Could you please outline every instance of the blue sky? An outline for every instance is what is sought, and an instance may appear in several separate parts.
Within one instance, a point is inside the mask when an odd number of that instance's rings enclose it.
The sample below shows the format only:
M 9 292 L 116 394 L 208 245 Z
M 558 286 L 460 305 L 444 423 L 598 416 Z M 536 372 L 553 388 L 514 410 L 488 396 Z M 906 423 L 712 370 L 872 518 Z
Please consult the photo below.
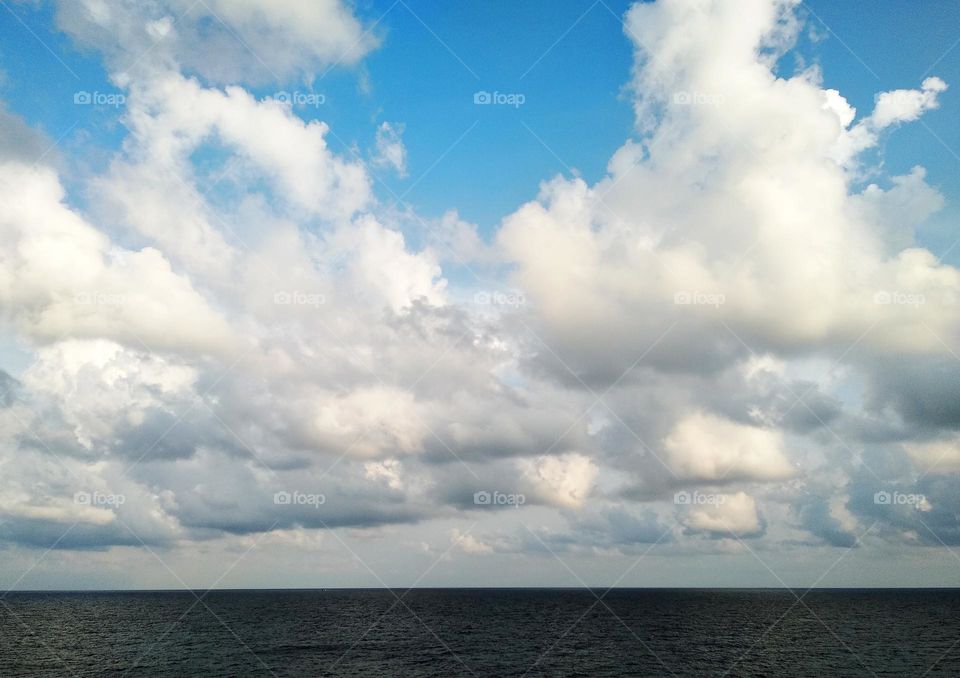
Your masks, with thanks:
M 359 3 L 358 14 L 368 21 L 383 44 L 356 69 L 330 69 L 312 88 L 327 98 L 319 110 L 305 105 L 296 111 L 306 119 L 321 118 L 330 123 L 336 136 L 330 144 L 370 148 L 378 121 L 403 121 L 410 171 L 404 180 L 383 172 L 378 190 L 386 201 L 406 192 L 405 199 L 432 216 L 454 207 L 489 235 L 501 218 L 529 199 L 543 179 L 575 169 L 591 182 L 601 178 L 612 153 L 634 131 L 631 104 L 624 92 L 633 59 L 620 17 L 631 4 L 622 0 L 561 2 L 546 0 L 501 4 L 412 2 L 406 6 L 386 0 Z M 784 72 L 795 68 L 797 53 L 822 67 L 826 86 L 840 89 L 861 114 L 871 109 L 876 91 L 914 87 L 927 75 L 939 75 L 949 83 L 960 82 L 960 48 L 953 48 L 960 7 L 951 2 L 931 3 L 918 13 L 913 2 L 899 0 L 877 4 L 866 11 L 855 3 L 807 2 L 804 6 L 817 42 L 810 46 L 810 32 L 782 63 Z M 124 134 L 117 110 L 65 106 L 77 89 L 114 92 L 97 53 L 80 50 L 53 25 L 51 4 L 12 8 L 29 29 L 8 14 L 0 26 L 1 64 L 6 73 L 2 91 L 12 109 L 56 139 L 65 132 L 64 147 L 118 148 Z M 960 196 L 960 88 L 953 87 L 942 96 L 940 109 L 927 114 L 923 124 L 906 128 L 884 141 L 882 151 L 888 172 L 898 174 L 921 162 L 929 171 L 929 179 L 955 204 Z M 472 95 L 478 90 L 522 93 L 526 99 L 521 108 L 473 106 Z M 254 90 L 263 97 L 281 89 L 312 91 L 295 80 Z M 945 218 L 929 235 L 931 246 L 945 242 Z M 83 161 L 97 164 L 97 151 Z M 442 157 L 436 171 L 428 171 Z
M 0 560 L 20 588 L 207 586 L 238 553 L 245 562 L 223 584 L 238 586 L 382 585 L 354 567 L 352 549 L 390 584 L 457 585 L 572 585 L 568 563 L 591 584 L 653 585 L 732 586 L 790 585 L 957 585 L 955 546 L 960 545 L 960 268 L 960 5 L 953 3 L 726 0 L 457 2 L 330 0 L 324 3 L 161 0 L 153 2 L 2 2 L 0 28 Z M 763 56 L 771 44 L 782 54 L 774 65 Z

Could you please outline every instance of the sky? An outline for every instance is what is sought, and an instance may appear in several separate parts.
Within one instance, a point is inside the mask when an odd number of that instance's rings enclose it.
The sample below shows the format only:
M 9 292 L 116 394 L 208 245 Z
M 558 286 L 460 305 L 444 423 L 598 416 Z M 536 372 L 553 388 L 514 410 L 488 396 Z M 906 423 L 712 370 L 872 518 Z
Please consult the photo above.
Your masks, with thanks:
M 717 0 L 464 2 L 243 0 L 6 0 L 0 9 L 0 586 L 2 590 L 434 586 L 960 586 L 960 5 L 954 3 Z

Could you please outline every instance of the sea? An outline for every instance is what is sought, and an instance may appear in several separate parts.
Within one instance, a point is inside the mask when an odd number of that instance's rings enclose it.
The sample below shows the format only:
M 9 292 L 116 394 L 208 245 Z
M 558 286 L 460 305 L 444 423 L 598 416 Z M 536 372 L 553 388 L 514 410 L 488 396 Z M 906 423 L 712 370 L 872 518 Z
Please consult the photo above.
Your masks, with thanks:
M 0 676 L 369 676 L 438 677 L 461 676 L 819 676 L 960 676 L 960 589 L 811 590 L 573 589 L 334 589 L 105 592 L 10 592 L 0 598 Z

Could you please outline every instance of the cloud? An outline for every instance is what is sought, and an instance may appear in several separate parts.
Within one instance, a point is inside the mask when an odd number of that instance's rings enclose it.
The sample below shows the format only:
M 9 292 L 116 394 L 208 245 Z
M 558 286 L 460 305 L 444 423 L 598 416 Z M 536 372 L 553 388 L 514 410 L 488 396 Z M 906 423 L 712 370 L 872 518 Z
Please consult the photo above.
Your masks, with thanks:
M 859 154 L 877 144 L 881 132 L 890 127 L 919 119 L 925 111 L 938 108 L 939 104 L 939 95 L 947 89 L 946 83 L 938 77 L 929 77 L 922 82 L 921 89 L 900 89 L 877 94 L 874 111 L 854 126 L 843 131 L 837 142 L 833 156 L 840 164 L 850 165 Z M 856 111 L 851 108 L 836 90 L 827 90 L 827 107 L 839 115 L 844 128 L 848 128 Z
M 536 489 L 538 495 L 550 503 L 560 506 L 575 507 L 582 505 L 589 494 L 597 474 L 597 468 L 590 458 L 579 454 L 570 454 L 560 457 L 547 457 L 533 461 L 525 467 L 525 474 Z
M 403 125 L 394 123 L 384 122 L 377 128 L 375 144 L 375 152 L 371 163 L 377 167 L 387 167 L 396 171 L 399 176 L 403 177 L 407 176 L 407 152 L 402 140 Z
M 318 0 L 306 3 L 295 0 L 278 0 L 270 4 L 269 10 L 253 0 L 213 0 L 195 4 L 187 0 L 166 0 L 105 2 L 101 0 L 61 1 L 57 6 L 57 24 L 79 43 L 102 51 L 118 79 L 123 81 L 161 71 L 181 69 L 196 73 L 213 82 L 265 82 L 281 80 L 301 73 L 314 75 L 323 67 L 354 64 L 377 45 L 377 40 L 340 0 Z
M 47 138 L 44 134 L 28 125 L 19 117 L 0 106 L 0 158 L 19 161 L 30 164 L 43 162 L 46 157 L 54 153 L 52 140 Z
M 908 443 L 904 445 L 911 460 L 919 470 L 925 473 L 954 473 L 960 471 L 960 439 L 956 437 L 940 441 Z
M 717 482 L 733 480 L 783 480 L 795 475 L 796 471 L 783 454 L 783 441 L 780 432 L 734 423 L 712 415 L 701 413 L 694 413 L 679 422 L 664 442 L 667 463 L 681 480 L 704 482 Z
M 723 536 L 732 534 L 739 535 L 749 535 L 759 532 L 761 524 L 755 501 L 752 497 L 743 492 L 738 492 L 731 495 L 716 495 L 717 502 L 691 508 L 684 520 L 685 524 L 690 530 L 708 532 Z
M 798 510 L 803 527 L 832 546 L 848 548 L 854 547 L 857 543 L 857 535 L 854 531 L 857 525 L 856 518 L 848 512 L 843 504 L 843 497 L 838 500 L 830 501 L 820 498 L 814 499 L 801 505 Z
M 461 551 L 468 554 L 488 554 L 493 553 L 493 548 L 489 545 L 482 542 L 473 536 L 468 534 L 464 534 L 459 530 L 455 529 L 451 531 L 451 542 Z
M 65 192 L 55 171 L 47 167 L 30 167 L 15 161 L 0 162 L 0 194 L 6 207 L 0 220 L 1 250 L 5 264 L 0 273 L 0 296 L 5 316 L 29 336 L 42 341 L 54 341 L 67 337 L 107 337 L 131 343 L 142 342 L 159 350 L 227 351 L 238 346 L 224 319 L 191 284 L 190 280 L 177 274 L 163 254 L 151 247 L 131 251 L 113 245 L 108 238 L 64 203 Z
M 915 218 L 922 220 L 939 201 L 918 170 L 895 186 L 895 198 L 873 187 L 865 199 L 850 191 L 851 174 L 832 156 L 843 118 L 823 104 L 824 92 L 808 73 L 776 78 L 761 51 L 770 44 L 788 44 L 793 39 L 785 18 L 794 3 L 758 1 L 741 3 L 638 3 L 628 14 L 628 35 L 634 39 L 641 63 L 635 74 L 640 141 L 629 141 L 610 159 L 608 176 L 591 186 L 580 179 L 555 178 L 543 184 L 539 197 L 507 217 L 497 239 L 518 266 L 515 280 L 538 313 L 528 321 L 571 369 L 593 383 L 613 383 L 641 353 L 645 363 L 665 370 L 714 371 L 742 359 L 744 352 L 790 354 L 841 351 L 862 336 L 861 349 L 880 352 L 942 353 L 943 349 L 923 326 L 948 339 L 959 329 L 948 309 L 960 290 L 959 273 L 913 243 L 888 256 L 889 221 L 862 207 L 865 202 L 895 202 L 920 206 Z M 883 303 L 886 298 L 924 298 L 925 304 Z M 916 114 L 932 106 L 937 89 L 929 89 Z M 718 106 L 689 94 L 714 93 L 723 100 Z M 587 328 L 605 327 L 601 338 Z
M 29 357 L 15 377 L 1 373 L 0 442 L 0 516 L 7 541 L 48 546 L 69 521 L 81 523 L 59 548 L 106 548 L 111 545 L 192 544 L 273 532 L 278 543 L 317 548 L 308 531 L 349 527 L 373 540 L 443 524 L 454 548 L 475 555 L 557 552 L 633 553 L 646 544 L 682 542 L 717 550 L 724 535 L 850 547 L 875 519 L 889 543 L 956 543 L 957 367 L 948 349 L 960 336 L 956 312 L 960 273 L 917 244 L 914 230 L 946 203 L 920 166 L 887 178 L 869 160 L 882 135 L 937 107 L 947 84 L 934 76 L 912 89 L 880 93 L 873 111 L 863 118 L 812 69 L 787 76 L 774 64 L 799 35 L 798 2 L 775 0 L 637 3 L 625 17 L 636 60 L 630 83 L 637 123 L 598 181 L 552 176 L 487 239 L 453 207 L 437 217 L 389 207 L 374 195 L 374 171 L 408 172 L 402 124 L 382 122 L 367 160 L 331 148 L 331 128 L 252 88 L 358 60 L 377 44 L 345 4 L 279 2 L 269 13 L 253 2 L 83 2 L 59 5 L 58 21 L 78 42 L 102 50 L 112 79 L 126 94 L 124 141 L 104 170 L 85 177 L 82 204 L 57 167 L 34 163 L 46 139 L 4 112 L 0 121 L 0 286 L 1 316 Z M 929 505 L 919 512 L 874 503 L 879 490 L 924 492 Z M 669 501 L 676 488 L 723 489 L 680 511 Z M 521 508 L 477 504 L 475 492 L 523 495 Z M 76 506 L 79 491 L 125 496 L 123 504 Z M 485 522 L 475 535 L 441 522 L 468 518 Z M 531 516 L 545 519 L 542 529 L 513 529 Z M 479 268 L 488 280 L 463 283 L 465 269 Z

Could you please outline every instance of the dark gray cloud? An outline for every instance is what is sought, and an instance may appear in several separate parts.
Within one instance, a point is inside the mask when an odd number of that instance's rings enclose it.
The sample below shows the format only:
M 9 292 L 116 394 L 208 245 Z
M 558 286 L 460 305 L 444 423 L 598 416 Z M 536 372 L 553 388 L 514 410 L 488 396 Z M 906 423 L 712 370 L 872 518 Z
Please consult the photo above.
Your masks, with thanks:
M 841 522 L 830 513 L 828 499 L 820 497 L 811 497 L 795 507 L 803 528 L 832 546 L 849 548 L 857 545 L 857 535 L 843 528 Z

